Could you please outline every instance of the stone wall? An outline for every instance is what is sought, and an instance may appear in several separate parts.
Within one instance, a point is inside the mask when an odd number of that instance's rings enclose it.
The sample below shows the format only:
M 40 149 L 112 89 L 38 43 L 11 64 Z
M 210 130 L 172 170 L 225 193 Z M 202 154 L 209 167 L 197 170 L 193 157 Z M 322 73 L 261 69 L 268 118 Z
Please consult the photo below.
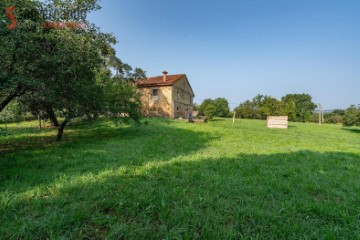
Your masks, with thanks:
M 142 95 L 141 99 L 142 101 L 142 105 L 141 112 L 143 116 L 152 116 L 169 117 L 173 117 L 172 96 L 172 87 L 170 86 L 165 86 L 163 87 L 158 87 L 140 88 L 138 89 L 139 91 Z M 153 89 L 158 90 L 158 97 L 153 96 Z
M 182 78 L 182 79 L 176 82 L 173 86 L 174 106 L 174 117 L 177 118 L 188 118 L 188 116 L 192 114 L 192 108 L 193 98 L 192 91 L 185 77 Z
M 154 116 L 174 118 L 188 118 L 188 116 L 192 114 L 192 109 L 193 97 L 191 88 L 188 83 L 186 77 L 184 77 L 176 82 L 175 82 L 173 86 L 146 87 L 137 89 L 142 95 L 141 99 L 142 101 L 142 105 L 141 112 L 143 116 Z M 158 96 L 153 96 L 153 90 L 157 90 Z

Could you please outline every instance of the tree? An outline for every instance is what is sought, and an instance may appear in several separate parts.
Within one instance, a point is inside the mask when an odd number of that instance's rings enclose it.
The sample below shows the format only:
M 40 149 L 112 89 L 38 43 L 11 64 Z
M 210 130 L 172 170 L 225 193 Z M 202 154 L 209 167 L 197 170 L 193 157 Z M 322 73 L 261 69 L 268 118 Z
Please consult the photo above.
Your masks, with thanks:
M 259 114 L 258 110 L 253 102 L 254 101 L 246 100 L 245 102 L 240 104 L 239 106 L 235 108 L 236 116 L 241 118 L 254 119 L 258 118 Z
M 344 117 L 346 113 L 346 110 L 342 109 L 336 109 L 330 112 L 325 112 L 324 115 L 324 121 L 325 123 L 336 124 L 342 124 L 344 121 Z M 318 122 L 318 113 L 314 114 L 314 122 Z
M 205 112 L 209 105 L 213 105 L 213 100 L 209 98 L 210 99 L 205 99 L 200 105 L 198 109 L 199 111 L 199 115 L 200 115 L 204 116 L 205 114 Z
M 204 115 L 209 119 L 213 119 L 216 115 L 216 110 L 217 112 L 216 105 L 215 107 L 214 103 L 210 103 L 206 108 L 204 111 Z
M 260 94 L 258 94 L 252 99 L 252 103 L 254 112 L 254 115 L 256 119 L 264 119 L 267 117 L 265 116 L 264 115 L 262 111 L 263 105 L 263 104 L 265 96 Z
M 229 103 L 228 103 L 227 99 L 223 98 L 218 98 L 214 100 L 213 103 L 215 107 L 215 110 L 214 115 L 218 117 L 228 117 L 230 113 Z
M 5 131 L 7 131 L 7 124 L 10 122 L 20 122 L 21 120 L 21 107 L 17 101 L 14 101 L 7 105 L 7 106 L 0 114 L 0 123 L 3 123 L 5 126 Z
M 281 100 L 280 103 L 280 109 L 279 116 L 288 116 L 290 121 L 295 121 L 296 115 L 296 106 L 294 101 L 293 100 L 285 101 Z
M 295 112 L 294 117 L 292 115 L 290 120 L 294 121 L 298 121 L 305 122 L 309 120 L 310 119 L 313 112 L 317 106 L 316 104 L 312 102 L 312 98 L 311 95 L 303 93 L 304 94 L 288 94 L 282 98 L 282 101 L 286 104 L 293 104 L 291 103 L 292 101 L 295 105 Z
M 105 91 L 104 96 L 103 107 L 104 105 L 103 111 L 104 115 L 109 115 L 112 120 L 117 124 L 122 123 L 127 123 L 131 120 L 135 121 L 136 124 L 139 124 L 141 116 L 140 112 L 141 102 L 141 96 L 137 91 L 136 87 L 133 83 L 137 81 L 137 79 L 142 79 L 146 78 L 145 72 L 141 68 L 136 68 L 133 70 L 130 66 L 126 64 L 118 65 L 116 67 L 117 74 L 115 76 L 111 76 L 111 72 L 107 70 L 105 74 L 104 71 L 101 77 L 99 74 L 100 81 Z
M 0 24 L 0 32 L 1 36 L 0 47 L 0 113 L 12 101 L 16 98 L 30 93 L 43 84 L 44 84 L 43 79 L 38 78 L 38 75 L 41 68 L 43 57 L 42 45 L 40 43 L 41 29 L 39 28 L 40 14 L 36 14 L 39 7 L 40 3 L 36 1 L 26 0 L 5 0 L 0 2 L 0 9 L 3 10 L 10 6 L 16 6 L 16 19 L 17 23 L 24 22 L 28 23 L 29 27 L 21 29 L 23 28 L 18 27 L 14 29 L 8 29 L 6 24 Z M 7 17 L 5 15 L 5 11 L 0 11 L 0 19 L 9 22 Z
M 331 114 L 335 115 L 344 116 L 346 115 L 346 110 L 342 109 L 336 109 L 332 111 Z
M 205 99 L 199 107 L 198 109 L 200 115 L 204 115 L 208 117 L 210 119 L 216 116 L 217 117 L 228 117 L 230 111 L 228 101 L 224 98 L 218 98 L 214 100 L 210 99 Z
M 245 118 L 262 119 L 266 119 L 267 116 L 275 116 L 279 115 L 282 110 L 281 109 L 281 104 L 277 99 L 270 96 L 260 95 L 260 94 L 256 96 L 250 101 L 250 100 L 245 101 L 245 102 L 240 104 L 235 110 L 239 116 Z
M 264 120 L 266 117 L 271 116 L 276 116 L 280 115 L 281 109 L 280 103 L 277 99 L 270 96 L 264 96 L 262 100 L 260 109 Z
M 287 99 L 286 100 L 284 96 L 281 101 L 277 99 L 270 96 L 262 95 L 259 94 L 252 99 L 253 100 L 248 100 L 242 103 L 237 107 L 235 109 L 237 116 L 242 118 L 259 119 L 265 119 L 269 116 L 288 116 L 290 120 L 295 121 L 296 119 L 296 107 L 295 103 L 293 99 Z
M 142 76 L 144 72 L 138 68 L 134 70 L 128 65 L 121 62 L 116 56 L 112 45 L 116 43 L 116 39 L 111 35 L 100 32 L 98 28 L 84 19 L 87 24 L 88 29 L 43 29 L 39 23 L 43 21 L 53 21 L 57 19 L 44 19 L 39 10 L 41 6 L 45 6 L 53 10 L 57 7 L 68 9 L 79 9 L 87 13 L 100 8 L 96 0 L 66 0 L 48 1 L 43 5 L 39 1 L 21 0 L 8 2 L 17 2 L 22 7 L 26 4 L 30 5 L 24 10 L 31 11 L 31 14 L 20 12 L 19 17 L 22 21 L 29 20 L 29 15 L 34 24 L 27 28 L 4 32 L 0 46 L 0 74 L 1 83 L 0 94 L 0 111 L 16 97 L 33 112 L 46 112 L 54 125 L 58 127 L 57 141 L 61 140 L 66 126 L 74 117 L 89 116 L 95 117 L 105 111 L 105 107 L 111 107 L 113 111 L 123 111 L 120 115 L 138 119 L 138 117 L 134 112 L 137 106 L 135 96 L 128 86 L 138 78 Z M 103 78 L 99 76 L 105 72 L 111 75 L 110 67 L 115 69 L 123 83 L 115 83 L 114 78 Z M 125 94 L 127 101 L 122 98 L 120 103 L 112 105 L 109 96 L 104 95 L 109 94 L 119 101 L 119 95 L 115 94 L 115 90 L 109 90 L 110 86 Z M 57 119 L 56 112 L 65 120 L 60 123 Z M 120 104 L 124 104 L 120 109 Z
M 199 107 L 200 106 L 196 103 L 193 103 L 192 106 L 193 107 L 193 111 L 198 111 Z
M 343 122 L 344 126 L 349 126 L 347 127 L 354 126 L 360 126 L 360 109 L 355 106 L 356 105 L 351 105 L 346 111 Z

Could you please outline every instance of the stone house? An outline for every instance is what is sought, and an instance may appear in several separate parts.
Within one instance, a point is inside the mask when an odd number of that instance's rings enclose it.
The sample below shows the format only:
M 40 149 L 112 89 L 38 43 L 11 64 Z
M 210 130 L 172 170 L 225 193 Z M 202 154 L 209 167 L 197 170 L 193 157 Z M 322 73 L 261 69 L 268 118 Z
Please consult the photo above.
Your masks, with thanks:
M 154 116 L 174 118 L 187 118 L 192 115 L 194 93 L 186 75 L 185 74 L 171 75 L 164 71 L 162 76 L 152 77 L 141 80 L 137 82 L 137 86 L 138 90 L 141 94 L 142 106 L 141 111 L 143 116 Z

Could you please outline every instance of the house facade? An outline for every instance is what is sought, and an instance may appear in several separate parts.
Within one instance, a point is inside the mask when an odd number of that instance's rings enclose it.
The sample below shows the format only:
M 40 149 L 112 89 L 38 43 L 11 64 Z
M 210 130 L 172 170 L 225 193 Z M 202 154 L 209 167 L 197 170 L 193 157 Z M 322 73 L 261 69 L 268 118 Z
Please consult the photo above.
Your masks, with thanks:
M 152 77 L 146 79 L 140 80 L 137 84 L 138 91 L 141 93 L 142 106 L 141 111 L 143 116 L 154 116 L 174 118 L 187 118 L 192 115 L 194 93 L 187 77 L 185 74 L 171 75 L 164 71 L 162 76 Z

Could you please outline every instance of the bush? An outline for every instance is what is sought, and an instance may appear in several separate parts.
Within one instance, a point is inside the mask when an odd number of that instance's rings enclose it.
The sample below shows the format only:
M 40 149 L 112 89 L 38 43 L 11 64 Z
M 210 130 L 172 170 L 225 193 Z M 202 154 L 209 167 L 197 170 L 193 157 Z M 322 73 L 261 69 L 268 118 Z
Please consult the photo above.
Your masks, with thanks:
M 228 101 L 224 98 L 218 98 L 214 100 L 210 99 L 205 99 L 201 105 L 199 107 L 199 115 L 204 115 L 210 119 L 211 119 L 216 116 L 217 117 L 228 117 L 231 115 Z
M 0 136 L 4 136 L 7 135 L 7 132 L 5 128 L 0 128 Z
M 343 122 L 343 116 L 339 115 L 325 115 L 324 117 L 325 123 L 334 124 L 342 124 Z
M 344 117 L 344 121 L 343 122 L 344 126 L 360 126 L 360 109 L 356 107 L 355 106 L 354 104 L 347 109 L 346 114 Z

